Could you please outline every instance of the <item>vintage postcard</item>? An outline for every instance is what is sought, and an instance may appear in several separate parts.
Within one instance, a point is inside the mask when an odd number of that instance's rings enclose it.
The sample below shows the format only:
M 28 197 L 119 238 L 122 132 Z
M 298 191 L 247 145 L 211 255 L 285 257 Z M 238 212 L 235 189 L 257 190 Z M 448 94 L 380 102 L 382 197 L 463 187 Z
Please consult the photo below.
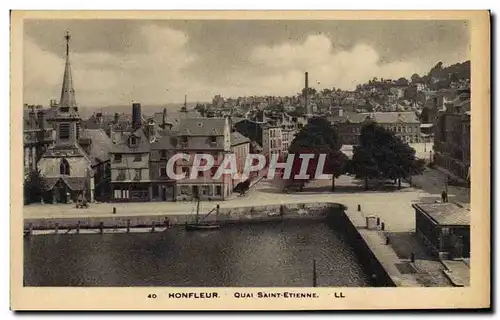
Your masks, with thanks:
M 11 309 L 16 310 L 326 310 L 490 308 L 490 16 L 488 11 L 292 11 L 288 12 L 188 11 L 12 11 L 11 16 Z

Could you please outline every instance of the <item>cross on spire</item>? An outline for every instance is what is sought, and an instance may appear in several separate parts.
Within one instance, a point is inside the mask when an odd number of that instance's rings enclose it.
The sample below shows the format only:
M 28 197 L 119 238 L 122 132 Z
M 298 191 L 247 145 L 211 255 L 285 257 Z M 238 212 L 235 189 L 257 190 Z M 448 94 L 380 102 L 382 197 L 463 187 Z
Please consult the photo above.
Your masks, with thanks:
M 70 55 L 69 54 L 69 42 L 71 38 L 71 36 L 69 32 L 70 31 L 66 31 L 66 34 L 64 38 L 65 38 L 66 42 L 66 56 Z

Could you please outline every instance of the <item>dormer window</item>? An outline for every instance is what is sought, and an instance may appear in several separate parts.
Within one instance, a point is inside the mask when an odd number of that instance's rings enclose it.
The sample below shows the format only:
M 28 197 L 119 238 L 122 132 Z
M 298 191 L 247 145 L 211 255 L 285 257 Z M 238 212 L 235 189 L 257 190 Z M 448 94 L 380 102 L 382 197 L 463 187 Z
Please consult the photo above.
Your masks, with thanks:
M 210 143 L 215 144 L 217 141 L 217 137 L 215 136 L 210 136 L 210 141 L 209 139 Z
M 182 136 L 182 144 L 185 145 L 188 143 L 188 137 L 186 136 Z
M 130 138 L 130 145 L 132 146 L 136 146 L 137 144 L 137 138 L 133 136 Z

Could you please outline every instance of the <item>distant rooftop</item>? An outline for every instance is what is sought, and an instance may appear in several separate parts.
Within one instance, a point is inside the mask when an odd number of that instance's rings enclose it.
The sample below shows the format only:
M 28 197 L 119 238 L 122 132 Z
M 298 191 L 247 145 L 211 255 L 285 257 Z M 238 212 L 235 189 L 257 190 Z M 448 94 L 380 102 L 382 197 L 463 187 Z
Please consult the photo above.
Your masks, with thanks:
M 421 203 L 412 205 L 414 208 L 422 212 L 428 216 L 438 224 L 444 226 L 459 226 L 470 225 L 470 211 L 454 203 Z

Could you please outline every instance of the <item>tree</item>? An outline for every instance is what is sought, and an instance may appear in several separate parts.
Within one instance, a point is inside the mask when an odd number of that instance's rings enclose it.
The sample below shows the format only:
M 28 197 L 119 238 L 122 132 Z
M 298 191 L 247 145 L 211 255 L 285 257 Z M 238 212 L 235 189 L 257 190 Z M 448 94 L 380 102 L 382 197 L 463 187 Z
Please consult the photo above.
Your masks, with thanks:
M 26 175 L 24 182 L 24 195 L 25 203 L 27 204 L 36 202 L 40 202 L 43 198 L 47 190 L 47 187 L 39 170 L 32 170 Z
M 200 113 L 202 117 L 205 117 L 207 111 L 207 107 L 206 109 L 205 105 L 201 104 L 197 104 L 194 109 Z
M 289 149 L 289 154 L 295 154 L 295 160 L 292 169 L 292 178 L 300 172 L 302 161 L 299 157 L 300 154 L 312 154 L 315 156 L 309 162 L 307 173 L 312 178 L 315 174 L 321 153 L 326 155 L 323 173 L 332 174 L 332 189 L 334 192 L 335 186 L 335 179 L 345 172 L 345 168 L 347 161 L 347 157 L 341 151 L 342 146 L 336 129 L 327 119 L 320 117 L 312 117 L 305 127 L 301 129 L 292 142 Z
M 420 83 L 422 82 L 422 78 L 417 74 L 416 73 L 412 75 L 411 78 L 411 83 L 413 84 Z
M 309 97 L 313 96 L 317 93 L 316 89 L 312 88 L 313 87 L 308 87 L 308 88 L 307 92 Z M 305 96 L 306 90 L 306 88 L 303 88 L 301 92 L 301 96 Z
M 398 86 L 408 86 L 409 83 L 407 79 L 403 77 L 400 78 L 394 83 Z
M 365 146 L 360 145 L 358 146 L 354 146 L 353 151 L 353 155 L 352 159 L 348 164 L 348 172 L 354 174 L 356 178 L 360 179 L 364 179 L 365 183 L 364 189 L 368 191 L 368 179 L 372 179 L 380 177 L 380 171 L 377 162 L 373 156 L 372 151 Z
M 365 188 L 367 188 L 367 183 L 369 178 L 382 178 L 398 180 L 398 188 L 401 188 L 401 179 L 411 177 L 412 175 L 421 174 L 424 169 L 424 161 L 416 158 L 414 149 L 404 142 L 392 132 L 373 122 L 369 122 L 362 127 L 360 139 L 360 146 L 354 149 L 353 159 L 350 168 L 352 173 L 358 177 L 365 177 Z

